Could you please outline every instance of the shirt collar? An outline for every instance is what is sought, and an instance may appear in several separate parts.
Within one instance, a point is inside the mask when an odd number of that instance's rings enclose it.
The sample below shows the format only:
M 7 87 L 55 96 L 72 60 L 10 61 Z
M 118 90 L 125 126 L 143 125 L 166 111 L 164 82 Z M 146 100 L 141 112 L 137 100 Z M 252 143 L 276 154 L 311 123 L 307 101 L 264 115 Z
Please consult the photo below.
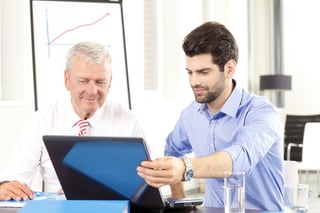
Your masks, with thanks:
M 106 112 L 105 111 L 104 109 L 108 107 L 105 106 L 109 104 L 108 100 L 105 100 L 104 104 L 98 109 L 97 110 L 94 114 L 93 116 L 86 120 L 90 121 L 89 122 L 91 126 L 91 127 L 95 127 L 99 125 L 96 125 L 102 120 L 104 116 L 102 115 Z
M 233 80 L 233 82 L 235 86 L 231 94 L 223 106 L 220 111 L 232 117 L 235 117 L 242 99 L 242 88 L 237 84 L 235 80 Z
M 67 107 L 67 111 L 68 115 L 67 122 L 69 126 L 74 127 L 76 124 L 80 119 L 78 115 L 74 110 L 72 106 L 71 99 L 68 102 Z M 105 101 L 104 105 L 97 110 L 93 116 L 86 120 L 90 121 L 89 122 L 91 127 L 95 126 L 95 125 L 101 118 L 101 114 L 103 114 L 103 110 L 102 110 L 107 103 L 107 101 Z
M 67 115 L 70 115 L 68 116 L 67 117 L 67 122 L 70 127 L 74 127 L 76 125 L 77 121 L 81 120 L 80 119 L 79 117 L 74 110 L 72 106 L 71 99 L 68 100 L 67 109 Z

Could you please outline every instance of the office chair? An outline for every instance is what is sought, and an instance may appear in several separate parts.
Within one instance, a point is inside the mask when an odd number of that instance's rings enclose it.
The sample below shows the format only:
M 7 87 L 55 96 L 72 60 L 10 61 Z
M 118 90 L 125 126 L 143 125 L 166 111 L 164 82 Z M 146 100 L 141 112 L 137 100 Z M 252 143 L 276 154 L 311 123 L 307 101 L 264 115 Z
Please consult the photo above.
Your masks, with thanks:
M 314 122 L 310 123 L 306 123 L 305 125 L 303 141 L 302 157 L 302 161 L 298 163 L 298 169 L 300 174 L 302 170 L 306 172 L 306 182 L 308 183 L 309 172 L 311 171 L 315 171 L 316 172 L 317 180 L 316 178 L 317 184 L 317 194 L 319 198 L 320 196 L 320 152 L 319 154 L 320 146 L 320 122 Z
M 286 117 L 284 135 L 284 160 L 291 160 L 301 162 L 302 160 L 303 139 L 304 133 L 305 124 L 308 122 L 320 122 L 320 114 L 308 115 L 293 115 L 288 114 Z

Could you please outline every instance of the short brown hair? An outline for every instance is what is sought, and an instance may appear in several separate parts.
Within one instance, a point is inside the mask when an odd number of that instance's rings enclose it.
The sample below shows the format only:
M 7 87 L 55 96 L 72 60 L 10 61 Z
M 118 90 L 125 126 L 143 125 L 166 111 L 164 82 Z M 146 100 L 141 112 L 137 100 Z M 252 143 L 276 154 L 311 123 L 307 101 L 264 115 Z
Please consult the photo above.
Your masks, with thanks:
M 183 49 L 186 55 L 191 57 L 200 54 L 204 54 L 209 53 L 211 54 L 213 63 L 219 66 L 220 71 L 224 72 L 224 65 L 231 59 L 238 61 L 238 47 L 236 41 L 230 31 L 223 25 L 217 22 L 206 22 L 201 25 L 193 30 L 185 37 L 183 45 Z

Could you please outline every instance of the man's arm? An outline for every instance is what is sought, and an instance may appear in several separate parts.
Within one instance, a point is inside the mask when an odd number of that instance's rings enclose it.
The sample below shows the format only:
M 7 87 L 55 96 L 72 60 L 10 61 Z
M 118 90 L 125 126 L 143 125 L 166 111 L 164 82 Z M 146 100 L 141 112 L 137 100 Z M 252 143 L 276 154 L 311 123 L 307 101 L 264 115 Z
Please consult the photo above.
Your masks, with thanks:
M 227 174 L 231 174 L 232 172 L 233 164 L 231 156 L 226 152 L 222 151 L 220 151 L 208 156 L 197 158 L 191 158 L 190 161 L 191 161 L 194 172 L 194 178 L 224 178 Z
M 171 197 L 174 198 L 184 198 L 185 196 L 185 194 L 183 184 L 182 182 L 177 182 L 179 183 L 173 184 L 170 185 L 171 193 Z
M 138 175 L 145 179 L 146 182 L 150 185 L 157 188 L 161 187 L 165 185 L 172 185 L 179 184 L 181 181 L 185 171 L 185 165 L 182 159 L 176 157 L 168 156 L 149 161 L 143 161 L 137 169 Z M 233 165 L 231 156 L 227 152 L 221 151 L 208 156 L 197 158 L 190 158 L 194 173 L 194 178 L 221 178 L 226 177 L 227 174 L 231 174 Z M 177 186 L 171 186 L 176 191 L 177 195 L 181 195 L 181 189 Z

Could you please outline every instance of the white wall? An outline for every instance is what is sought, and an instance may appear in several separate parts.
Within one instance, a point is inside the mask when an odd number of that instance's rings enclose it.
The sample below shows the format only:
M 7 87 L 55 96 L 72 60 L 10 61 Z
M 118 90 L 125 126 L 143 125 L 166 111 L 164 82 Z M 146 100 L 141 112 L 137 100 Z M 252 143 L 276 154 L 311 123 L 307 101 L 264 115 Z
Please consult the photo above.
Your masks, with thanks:
M 285 107 L 280 110 L 283 120 L 286 114 L 320 114 L 320 101 L 318 98 L 320 90 L 320 85 L 318 81 L 320 74 L 318 70 L 318 62 L 320 43 L 319 37 L 320 35 L 320 30 L 317 26 L 317 22 L 320 18 L 319 10 L 320 8 L 320 2 L 316 0 L 278 0 L 282 2 L 282 24 L 283 28 L 282 32 L 283 50 L 283 74 L 292 76 L 292 91 L 285 91 Z M 272 33 L 273 23 L 271 11 L 272 11 L 272 1 L 268 0 L 254 1 L 256 0 L 249 0 L 250 4 L 253 8 L 251 14 L 252 18 L 249 22 L 253 30 L 249 38 L 250 49 L 249 58 L 253 64 L 249 64 L 250 69 L 249 78 L 251 90 L 256 93 L 260 93 L 259 88 L 259 75 L 273 74 L 273 48 Z M 270 92 L 266 92 L 265 95 L 273 95 Z
M 284 69 L 286 74 L 292 75 L 292 90 L 285 93 L 285 109 L 286 113 L 295 114 L 320 114 L 320 85 L 319 81 L 320 77 L 319 59 L 320 41 L 320 30 L 319 26 L 320 14 L 320 1 L 314 0 L 284 0 L 283 8 L 284 8 L 283 30 L 284 36 L 283 40 L 284 44 Z
M 1 0 L 1 67 L 0 71 L 1 75 L 1 83 L 2 92 L 0 104 L 0 115 L 2 122 L 0 122 L 1 135 L 0 138 L 0 170 L 5 168 L 11 153 L 11 149 L 17 141 L 22 130 L 26 122 L 26 120 L 30 118 L 30 113 L 34 111 L 33 90 L 33 79 L 31 51 L 31 38 L 30 27 L 29 12 L 28 1 L 14 0 Z

